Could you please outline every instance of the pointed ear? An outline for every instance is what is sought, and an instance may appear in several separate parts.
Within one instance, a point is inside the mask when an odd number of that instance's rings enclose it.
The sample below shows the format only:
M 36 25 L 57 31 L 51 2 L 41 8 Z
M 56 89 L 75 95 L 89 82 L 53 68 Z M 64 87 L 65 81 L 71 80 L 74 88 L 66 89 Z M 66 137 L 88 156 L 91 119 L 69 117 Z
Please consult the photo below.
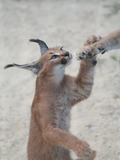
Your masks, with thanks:
M 38 61 L 36 62 L 34 62 L 27 64 L 22 65 L 16 64 L 15 63 L 6 65 L 4 68 L 5 69 L 12 67 L 17 67 L 23 69 L 29 70 L 33 72 L 33 73 L 37 75 L 40 70 L 40 65 Z
M 41 53 L 42 54 L 48 50 L 49 48 L 45 42 L 41 40 L 37 39 L 30 39 L 30 42 L 35 42 L 39 44 Z
M 59 46 L 59 50 L 63 50 L 63 46 Z
M 56 49 L 64 51 L 63 50 L 63 46 L 57 46 L 55 47 L 51 47 L 55 49 Z

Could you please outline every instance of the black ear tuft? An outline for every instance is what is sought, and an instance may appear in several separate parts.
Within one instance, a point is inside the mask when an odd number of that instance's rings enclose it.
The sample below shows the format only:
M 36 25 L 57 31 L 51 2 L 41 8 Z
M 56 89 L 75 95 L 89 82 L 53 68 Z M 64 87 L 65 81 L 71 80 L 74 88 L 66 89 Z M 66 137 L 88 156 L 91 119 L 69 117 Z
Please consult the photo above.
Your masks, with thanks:
M 41 68 L 39 62 L 40 61 L 35 61 L 37 62 L 33 62 L 28 64 L 18 65 L 20 64 L 14 64 L 16 63 L 6 65 L 4 68 L 5 69 L 12 67 L 17 67 L 23 69 L 29 70 L 33 72 L 33 73 L 37 75 L 39 72 Z
M 35 42 L 39 44 L 41 53 L 42 54 L 48 50 L 49 48 L 45 42 L 41 40 L 37 39 L 31 39 L 29 41 L 31 42 Z
M 41 40 L 37 39 L 31 39 L 28 41 L 33 42 L 40 43 Z
M 4 69 L 11 68 L 9 67 L 14 67 L 14 64 L 9 64 L 5 66 Z

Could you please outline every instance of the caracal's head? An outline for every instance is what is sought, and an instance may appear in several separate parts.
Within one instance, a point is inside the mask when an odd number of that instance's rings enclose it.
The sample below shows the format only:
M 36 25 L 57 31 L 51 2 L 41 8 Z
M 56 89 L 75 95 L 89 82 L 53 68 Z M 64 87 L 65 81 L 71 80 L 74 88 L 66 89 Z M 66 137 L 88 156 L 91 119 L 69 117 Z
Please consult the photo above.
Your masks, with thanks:
M 41 53 L 41 56 L 39 60 L 28 64 L 20 65 L 13 63 L 15 64 L 9 64 L 5 66 L 5 69 L 11 67 L 15 67 L 13 66 L 18 67 L 24 69 L 30 70 L 31 71 L 35 74 L 37 75 L 40 72 L 45 69 L 49 72 L 57 73 L 62 72 L 64 72 L 66 66 L 67 66 L 71 63 L 72 55 L 67 51 L 62 48 L 64 47 L 59 47 L 49 48 L 44 41 L 42 41 L 38 39 L 32 39 L 29 41 L 34 42 L 35 42 L 39 44 Z

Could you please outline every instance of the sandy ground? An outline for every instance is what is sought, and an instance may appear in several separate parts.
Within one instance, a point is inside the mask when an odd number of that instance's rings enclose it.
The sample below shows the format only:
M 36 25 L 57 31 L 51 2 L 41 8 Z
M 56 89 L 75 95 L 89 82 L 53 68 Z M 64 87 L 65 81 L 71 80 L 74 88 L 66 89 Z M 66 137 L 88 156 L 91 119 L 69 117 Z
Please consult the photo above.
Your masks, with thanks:
M 9 63 L 13 63 L 14 62 L 24 64 L 22 63 L 31 62 L 37 59 L 40 55 L 38 46 L 27 41 L 31 38 L 39 38 L 47 42 L 49 46 L 64 45 L 64 47 L 73 53 L 74 50 L 81 46 L 87 37 L 92 34 L 99 34 L 103 36 L 120 27 L 120 13 L 111 15 L 111 8 L 107 5 L 113 5 L 115 2 L 120 3 L 120 1 L 102 0 L 58 0 L 35 0 L 0 0 L 0 85 L 0 153 L 0 160 L 26 160 L 26 147 L 28 135 L 30 116 L 30 109 L 34 93 L 35 77 L 33 74 L 27 71 L 15 69 L 3 70 L 3 66 Z M 120 62 L 119 51 L 115 51 L 104 54 L 106 55 L 99 55 L 98 60 L 98 64 L 96 67 L 95 81 L 92 94 L 89 99 L 75 106 L 72 111 L 71 132 L 77 136 L 84 139 L 90 143 L 91 147 L 97 151 L 97 155 L 96 160 L 120 160 Z M 76 76 L 79 66 L 79 62 L 74 59 L 72 64 L 66 72 Z M 107 16 L 110 12 L 111 16 Z

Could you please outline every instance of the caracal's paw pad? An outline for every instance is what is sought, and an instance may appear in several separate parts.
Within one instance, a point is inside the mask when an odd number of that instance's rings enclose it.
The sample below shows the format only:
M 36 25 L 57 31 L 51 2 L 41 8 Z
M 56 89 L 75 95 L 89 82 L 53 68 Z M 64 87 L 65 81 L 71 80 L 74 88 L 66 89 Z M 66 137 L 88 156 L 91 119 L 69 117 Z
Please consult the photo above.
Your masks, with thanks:
M 93 35 L 89 37 L 88 38 L 85 42 L 84 45 L 86 47 L 78 49 L 76 52 L 77 59 L 79 60 L 82 59 L 80 60 L 85 59 L 90 59 L 94 57 L 98 54 L 99 50 L 95 48 L 92 46 L 90 46 L 96 42 L 98 42 L 101 38 L 101 36 L 97 36 Z
M 76 51 L 76 58 L 79 60 L 87 59 L 91 59 L 95 57 L 97 54 L 97 49 L 95 52 L 91 50 L 95 50 L 92 48 L 87 46 L 85 47 L 80 49 Z

